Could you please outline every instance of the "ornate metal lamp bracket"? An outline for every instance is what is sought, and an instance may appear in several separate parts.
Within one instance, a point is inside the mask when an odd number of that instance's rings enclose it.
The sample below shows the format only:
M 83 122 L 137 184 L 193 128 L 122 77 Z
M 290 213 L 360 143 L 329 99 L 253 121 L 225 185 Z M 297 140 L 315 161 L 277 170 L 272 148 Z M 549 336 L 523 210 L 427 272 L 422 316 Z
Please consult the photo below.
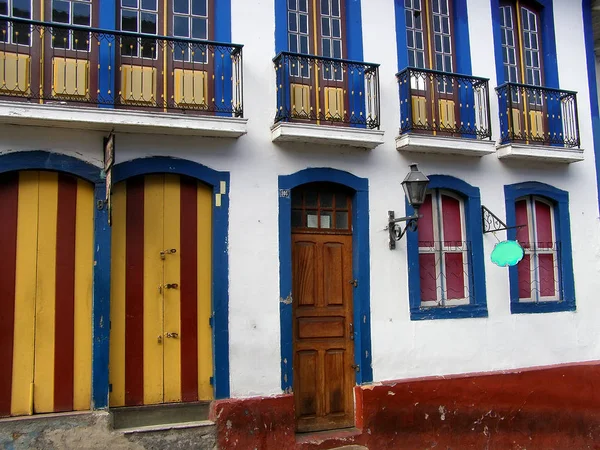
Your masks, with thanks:
M 482 206 L 482 216 L 483 234 L 492 232 L 501 231 L 518 228 L 524 227 L 525 225 L 508 226 L 499 218 L 483 205 Z
M 418 227 L 418 220 L 420 216 L 417 214 L 410 216 L 398 218 L 396 220 L 394 211 L 388 211 L 388 225 L 387 229 L 389 232 L 389 246 L 390 250 L 396 249 L 396 241 L 398 241 L 403 237 L 407 230 L 410 231 L 416 231 Z M 401 227 L 400 222 L 407 222 L 404 228 Z

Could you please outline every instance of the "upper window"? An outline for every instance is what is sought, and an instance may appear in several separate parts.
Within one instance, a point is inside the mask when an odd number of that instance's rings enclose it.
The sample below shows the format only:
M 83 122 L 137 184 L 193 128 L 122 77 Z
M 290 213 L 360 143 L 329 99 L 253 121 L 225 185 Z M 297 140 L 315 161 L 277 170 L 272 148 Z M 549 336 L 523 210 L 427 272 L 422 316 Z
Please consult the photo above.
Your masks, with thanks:
M 479 190 L 458 179 L 449 176 L 431 175 L 429 185 L 430 189 L 423 204 L 419 210 L 418 229 L 416 233 L 407 232 L 407 240 L 409 271 L 409 291 L 411 319 L 420 319 L 482 317 L 487 316 L 483 256 L 483 244 Z M 413 213 L 409 205 L 407 215 Z
M 453 26 L 450 0 L 405 0 L 405 13 L 408 54 L 408 63 L 411 67 L 432 69 L 447 72 L 454 72 L 455 62 L 453 36 Z
M 91 26 L 92 22 L 92 7 L 91 0 L 52 0 L 52 22 L 70 25 Z M 89 51 L 89 33 L 78 31 L 54 28 L 52 31 L 52 47 L 70 50 L 76 50 Z
M 120 22 L 122 31 L 155 35 L 159 34 L 158 25 L 159 14 L 157 0 L 121 0 Z M 122 40 L 122 47 L 121 51 L 122 55 L 129 56 L 149 58 L 156 59 L 156 41 L 124 37 Z
M 28 25 L 24 24 L 14 24 L 0 20 L 0 42 L 4 42 L 12 44 L 30 45 L 30 29 Z M 11 17 L 28 19 L 32 19 L 32 4 L 31 0 L 0 0 L 0 17 Z
M 507 3 L 500 6 L 500 21 L 503 63 L 504 67 L 504 77 L 506 82 L 522 83 L 539 86 L 543 86 L 543 79 L 541 51 L 540 13 L 532 8 Z M 519 15 L 517 18 L 517 10 Z
M 173 36 L 192 39 L 207 40 L 209 35 L 209 9 L 208 0 L 173 0 Z M 208 53 L 205 45 L 198 46 L 185 43 L 175 44 L 174 55 L 174 60 L 188 62 L 190 61 L 204 63 L 208 61 Z
M 568 193 L 541 183 L 528 182 L 515 185 L 505 186 L 507 222 L 522 227 L 508 230 L 508 239 L 516 239 L 524 249 L 524 257 L 517 265 L 509 270 L 511 290 L 511 312 L 549 312 L 575 309 L 575 300 L 570 235 L 570 225 L 568 207 Z

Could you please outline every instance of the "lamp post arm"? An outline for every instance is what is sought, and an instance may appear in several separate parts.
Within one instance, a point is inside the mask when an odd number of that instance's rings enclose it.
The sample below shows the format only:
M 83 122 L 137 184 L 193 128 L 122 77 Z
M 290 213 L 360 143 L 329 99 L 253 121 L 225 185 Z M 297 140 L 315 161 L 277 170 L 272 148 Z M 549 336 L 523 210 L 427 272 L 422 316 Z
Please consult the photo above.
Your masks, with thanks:
M 388 226 L 387 228 L 389 232 L 389 246 L 390 250 L 395 249 L 396 247 L 396 241 L 398 241 L 403 237 L 407 230 L 412 231 L 416 231 L 418 226 L 418 220 L 421 216 L 416 212 L 412 216 L 408 216 L 399 218 L 395 218 L 395 214 L 394 211 L 388 211 Z M 406 224 L 403 228 L 398 224 L 402 222 L 406 222 Z

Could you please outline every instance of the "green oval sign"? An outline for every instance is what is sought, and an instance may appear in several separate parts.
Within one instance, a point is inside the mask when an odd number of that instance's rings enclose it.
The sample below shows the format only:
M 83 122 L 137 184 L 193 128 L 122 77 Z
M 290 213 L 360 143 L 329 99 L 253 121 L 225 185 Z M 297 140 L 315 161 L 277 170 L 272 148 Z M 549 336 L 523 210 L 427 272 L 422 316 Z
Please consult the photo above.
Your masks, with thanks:
M 501 267 L 513 266 L 520 262 L 524 255 L 523 249 L 517 241 L 508 240 L 502 241 L 496 244 L 491 254 L 491 261 L 495 264 Z

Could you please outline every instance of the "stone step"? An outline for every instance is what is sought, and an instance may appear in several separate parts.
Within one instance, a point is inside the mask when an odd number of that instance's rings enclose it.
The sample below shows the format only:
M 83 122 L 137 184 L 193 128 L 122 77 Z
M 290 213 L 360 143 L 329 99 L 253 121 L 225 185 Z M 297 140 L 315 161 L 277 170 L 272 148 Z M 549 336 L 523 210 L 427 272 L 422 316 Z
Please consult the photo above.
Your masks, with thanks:
M 186 423 L 194 423 L 207 421 L 209 412 L 210 402 L 194 402 L 192 403 L 180 403 L 153 405 L 134 407 L 129 407 L 111 408 L 110 412 L 112 416 L 112 420 L 113 428 L 117 430 L 128 429 L 139 429 L 143 427 L 160 426 L 165 426 Z

